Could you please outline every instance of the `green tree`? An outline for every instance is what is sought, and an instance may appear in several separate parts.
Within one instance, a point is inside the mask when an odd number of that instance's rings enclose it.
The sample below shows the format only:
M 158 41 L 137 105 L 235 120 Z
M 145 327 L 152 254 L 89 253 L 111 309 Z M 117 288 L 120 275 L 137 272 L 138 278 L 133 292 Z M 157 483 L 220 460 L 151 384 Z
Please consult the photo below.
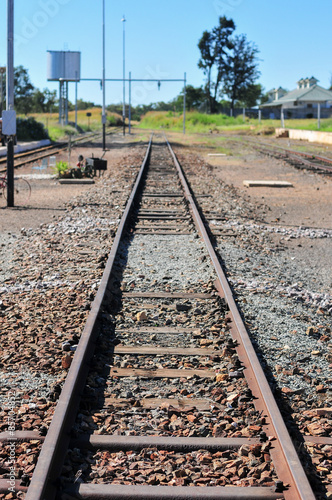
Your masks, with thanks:
M 31 111 L 35 112 L 36 113 L 41 113 L 45 112 L 44 105 L 45 97 L 43 92 L 38 89 L 35 89 L 32 95 L 32 107 Z
M 56 106 L 58 102 L 57 95 L 55 90 L 52 91 L 46 88 L 43 91 L 45 96 L 44 103 L 45 112 L 51 113 L 54 109 Z
M 186 85 L 186 110 L 198 109 L 206 100 L 206 93 L 202 87 L 195 87 L 191 85 Z M 177 111 L 183 111 L 184 88 L 177 97 L 173 101 Z
M 22 65 L 14 68 L 14 95 L 15 93 L 14 102 L 16 111 L 25 115 L 31 111 L 33 107 L 33 94 L 35 89 L 31 82 L 29 77 L 28 72 Z
M 89 109 L 94 107 L 95 105 L 94 103 L 89 101 L 85 101 L 81 99 L 78 99 L 77 102 L 77 109 L 80 110 L 84 110 Z
M 39 113 L 46 112 L 51 112 L 57 104 L 56 90 L 52 91 L 45 87 L 42 91 L 34 87 L 30 80 L 30 78 L 27 70 L 21 65 L 14 69 L 14 101 L 16 113 L 27 114 L 33 112 Z M 3 88 L 4 100 L 6 95 L 6 89 L 4 84 Z M 3 80 L 6 81 L 6 74 L 3 74 Z
M 204 31 L 198 45 L 201 55 L 198 65 L 203 71 L 206 76 L 206 83 L 205 88 L 210 107 L 210 113 L 215 113 L 216 109 L 217 97 L 219 93 L 220 86 L 225 73 L 228 51 L 232 49 L 232 43 L 231 36 L 235 28 L 234 21 L 223 16 L 219 18 L 219 25 L 210 31 Z
M 256 82 L 257 79 L 260 74 L 257 67 L 258 62 L 257 59 L 258 49 L 254 43 L 248 42 L 245 35 L 239 35 L 234 37 L 232 50 L 227 57 L 227 67 L 223 79 L 223 84 L 222 93 L 230 99 L 231 103 L 231 109 L 233 110 L 236 101 L 246 102 L 258 89 Z
M 238 103 L 240 107 L 251 108 L 255 106 L 259 103 L 262 103 L 263 95 L 263 88 L 261 84 L 259 83 L 255 83 L 257 84 L 250 84 L 248 85 L 244 96 L 241 101 L 238 102 Z
M 36 88 L 33 92 L 31 97 L 32 105 L 30 112 L 41 113 L 51 112 L 54 108 L 57 101 L 56 95 L 56 91 L 51 91 L 46 88 L 42 91 Z
M 264 93 L 264 95 L 263 93 L 260 100 L 260 104 L 264 104 L 268 102 L 269 101 L 269 97 L 268 93 Z

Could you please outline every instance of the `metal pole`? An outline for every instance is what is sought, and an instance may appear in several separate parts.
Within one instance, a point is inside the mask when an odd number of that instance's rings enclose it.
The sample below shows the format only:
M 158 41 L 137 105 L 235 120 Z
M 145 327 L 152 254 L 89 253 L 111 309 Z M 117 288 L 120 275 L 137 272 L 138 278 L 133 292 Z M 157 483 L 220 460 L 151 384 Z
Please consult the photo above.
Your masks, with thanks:
M 103 18 L 102 22 L 103 52 L 103 59 L 102 80 L 102 92 L 103 96 L 102 111 L 102 118 L 103 136 L 103 140 L 102 142 L 104 151 L 106 148 L 106 122 L 105 101 L 105 0 L 103 0 Z
M 320 129 L 321 121 L 321 107 L 320 103 L 318 103 L 317 116 L 318 124 L 317 122 L 318 128 L 319 129 Z
M 284 117 L 284 111 L 282 105 L 281 108 L 281 127 L 284 128 L 285 128 Z
M 77 73 L 76 71 L 75 91 L 75 128 L 77 131 L 77 104 L 78 90 Z
M 6 110 L 14 110 L 14 0 L 7 0 L 7 62 L 6 81 L 7 98 Z M 13 136 L 9 136 L 7 142 L 7 207 L 14 207 L 14 143 Z
M 61 109 L 62 105 L 61 100 L 61 94 L 62 96 L 61 92 L 62 92 L 61 88 L 62 84 L 61 79 L 59 81 L 59 120 L 58 120 L 60 125 L 61 123 Z
M 245 122 L 245 118 L 246 114 L 245 108 L 243 108 L 243 122 Z
M 125 135 L 125 120 L 126 116 L 125 105 L 125 23 L 126 21 L 125 16 L 124 14 L 122 20 L 123 26 L 123 110 L 122 114 L 123 122 L 123 135 Z
M 68 125 L 68 81 L 66 81 L 65 84 L 65 124 Z
M 71 152 L 71 135 L 69 135 L 68 138 L 68 167 L 70 168 Z
M 3 89 L 3 76 L 6 70 L 6 68 L 4 67 L 0 67 L 1 83 L 1 87 L 0 91 L 1 95 L 1 115 L 4 108 L 3 101 L 4 101 L 3 96 L 4 98 Z
M 183 113 L 183 134 L 187 133 L 186 132 L 186 71 L 184 74 L 184 95 L 183 104 L 184 108 Z
M 262 114 L 260 109 L 258 112 L 258 119 L 260 125 L 261 123 L 261 116 Z
M 131 72 L 129 72 L 129 111 L 128 109 L 129 116 L 128 114 L 129 118 L 128 129 L 129 134 L 131 134 Z

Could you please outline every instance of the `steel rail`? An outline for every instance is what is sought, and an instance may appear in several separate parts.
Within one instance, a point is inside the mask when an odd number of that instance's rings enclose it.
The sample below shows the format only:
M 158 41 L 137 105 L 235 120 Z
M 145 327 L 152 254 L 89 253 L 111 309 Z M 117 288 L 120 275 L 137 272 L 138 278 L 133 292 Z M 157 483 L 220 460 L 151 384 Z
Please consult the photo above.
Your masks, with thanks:
M 16 158 L 19 158 L 31 155 L 32 154 L 40 152 L 54 148 L 56 145 L 49 144 L 51 145 L 36 148 L 25 151 L 22 152 L 15 155 Z M 0 159 L 0 164 L 5 163 L 6 163 L 7 159 L 6 155 L 2 155 Z
M 19 162 L 15 162 L 14 168 L 18 168 L 28 164 L 36 162 L 53 154 L 56 154 L 67 149 L 68 145 L 63 145 L 65 146 L 53 146 L 48 152 L 44 153 L 41 154 L 36 157 L 30 158 L 31 159 L 28 158 L 24 160 Z M 39 150 L 33 150 L 35 151 L 31 151 L 25 156 L 30 156 L 36 154 L 38 154 Z M 2 169 L 0 169 L 0 172 L 6 172 L 6 168 Z M 7 159 L 2 162 L 2 163 L 6 163 Z M 16 158 L 16 156 L 14 156 L 14 161 Z
M 14 160 L 27 156 L 28 157 L 39 153 L 45 150 L 49 150 L 47 152 L 40 154 L 36 157 L 18 162 L 20 163 L 15 162 L 14 168 L 18 168 L 24 165 L 35 162 L 42 159 L 58 153 L 67 149 L 68 147 L 68 143 L 58 144 L 58 143 L 52 145 L 27 151 L 14 155 Z M 88 135 L 88 136 L 79 137 L 71 141 L 73 145 L 74 145 L 80 142 L 101 136 L 101 132 L 97 132 Z M 0 164 L 6 164 L 7 160 L 6 156 L 0 158 Z M 6 172 L 6 168 L 1 168 L 0 173 Z
M 37 162 L 37 161 L 50 156 L 66 149 L 68 145 L 62 146 L 58 146 L 54 145 L 49 147 L 49 151 L 38 155 L 30 159 L 29 156 L 35 155 L 45 148 L 32 150 L 26 152 L 19 155 L 14 155 L 14 160 L 23 156 L 27 156 L 28 158 L 22 161 L 18 162 L 15 161 L 14 169 L 21 167 L 30 163 Z M 7 157 L 0 159 L 0 164 L 6 164 L 7 160 Z M 3 173 L 7 171 L 7 167 L 0 169 L 0 173 Z
M 260 363 L 256 354 L 232 293 L 231 289 L 210 239 L 193 197 L 182 168 L 166 137 L 165 138 L 169 149 L 180 177 L 181 181 L 196 227 L 204 241 L 218 277 L 220 284 L 220 295 L 226 299 L 230 312 L 230 317 L 236 328 L 236 332 L 248 362 L 246 366 L 247 376 L 249 367 L 251 372 L 248 383 L 257 399 L 264 402 L 272 426 L 273 434 L 277 439 L 273 456 L 278 476 L 285 484 L 291 484 L 289 491 L 284 491 L 285 500 L 315 500 L 315 497 L 295 449 Z
M 316 159 L 320 161 L 332 164 L 332 158 L 329 158 L 318 155 L 311 153 L 307 153 L 302 151 L 298 151 L 286 148 L 276 145 L 268 143 L 266 144 L 262 142 L 248 139 L 245 139 L 245 141 L 253 144 L 257 144 L 266 148 L 272 147 L 270 148 L 278 149 L 285 152 L 294 154 L 300 156 L 302 156 L 313 159 Z
M 25 500 L 53 500 L 57 493 L 57 483 L 65 457 L 65 452 L 70 441 L 70 430 L 75 420 L 79 401 L 89 368 L 89 364 L 94 352 L 93 344 L 96 342 L 98 315 L 106 295 L 110 275 L 112 271 L 117 251 L 142 180 L 145 169 L 148 163 L 152 141 L 151 136 L 147 151 L 132 191 L 129 197 L 116 234 L 97 293 L 87 320 L 64 385 L 49 429 L 42 448 Z
M 301 152 L 294 150 L 287 149 L 280 146 L 269 144 L 265 144 L 261 142 L 248 139 L 244 139 L 243 142 L 246 142 L 258 148 L 262 148 L 260 151 L 264 154 L 273 153 L 273 149 L 278 151 L 279 149 L 281 155 L 283 153 L 287 156 L 286 159 L 295 159 L 302 162 L 302 164 L 307 166 L 312 169 L 327 172 L 332 172 L 332 159 L 324 157 L 310 153 Z M 322 162 L 321 164 L 313 162 L 315 160 Z M 302 157 L 301 159 L 298 157 Z
M 48 433 L 46 437 L 25 500 L 53 500 L 59 491 L 57 483 L 63 463 L 65 452 L 70 442 L 70 430 L 75 420 L 78 404 L 89 368 L 89 364 L 94 352 L 93 345 L 96 341 L 99 311 L 108 292 L 108 285 L 118 247 L 127 221 L 143 178 L 143 174 L 149 157 L 152 141 L 152 137 L 145 158 L 122 217 L 106 266 L 96 297 L 94 301 L 64 386 L 57 405 Z M 66 489 L 61 498 L 65 499 L 82 498 L 91 499 L 112 498 L 117 499 L 144 498 L 157 499 L 162 498 L 231 499 L 270 499 L 284 498 L 288 500 L 311 500 L 315 498 L 312 494 L 310 487 L 307 493 L 303 490 L 298 494 L 293 487 L 294 482 L 292 475 L 288 470 L 284 471 L 278 467 L 277 474 L 284 483 L 292 485 L 289 491 L 276 491 L 269 487 L 261 488 L 242 488 L 237 487 L 227 488 L 196 488 L 188 487 L 182 488 L 162 486 L 134 486 L 128 487 L 121 485 L 75 484 Z M 197 228 L 202 237 L 206 240 L 207 234 L 203 223 L 199 216 L 196 206 L 192 205 L 193 199 L 181 168 L 168 142 L 167 143 L 176 165 L 187 200 Z M 220 282 L 227 279 L 223 275 L 219 261 L 209 240 L 208 250 Z M 230 289 L 224 284 L 224 294 L 231 310 L 231 318 L 237 326 L 240 318 L 232 309 L 232 299 L 235 305 Z M 297 469 L 299 461 L 294 449 L 294 462 L 293 466 Z M 139 447 L 146 442 L 145 438 L 136 440 Z M 110 437 L 106 436 L 100 440 L 106 445 Z M 114 446 L 114 441 L 119 441 L 118 438 L 110 439 L 110 446 Z M 303 472 L 302 483 L 307 484 L 307 480 Z M 261 392 L 257 389 L 253 392 L 255 396 Z M 273 461 L 278 462 L 275 458 L 277 452 L 274 452 Z M 269 390 L 267 382 L 262 371 L 263 377 Z M 274 401 L 276 412 L 279 411 Z M 280 438 L 278 432 L 273 432 Z M 286 434 L 289 438 L 286 428 Z
M 114 484 L 110 485 L 102 484 L 83 484 L 79 485 L 74 485 L 67 489 L 67 493 L 63 496 L 63 500 L 75 500 L 79 499 L 94 500 L 188 500 L 273 500 L 282 499 L 284 496 L 274 492 L 273 487 L 256 488 L 230 487 L 211 486 L 203 487 L 184 486 L 186 487 L 172 486 L 141 486 L 135 485 L 131 486 Z

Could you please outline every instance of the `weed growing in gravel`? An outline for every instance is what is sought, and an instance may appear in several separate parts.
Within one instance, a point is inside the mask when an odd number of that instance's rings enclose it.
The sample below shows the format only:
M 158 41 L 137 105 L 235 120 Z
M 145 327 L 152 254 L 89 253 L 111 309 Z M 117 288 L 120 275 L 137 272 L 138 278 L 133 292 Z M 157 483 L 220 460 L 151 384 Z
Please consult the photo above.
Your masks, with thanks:
M 68 163 L 64 161 L 60 161 L 58 162 L 57 162 L 55 167 L 54 170 L 57 173 L 58 177 L 64 176 L 63 175 L 68 169 Z

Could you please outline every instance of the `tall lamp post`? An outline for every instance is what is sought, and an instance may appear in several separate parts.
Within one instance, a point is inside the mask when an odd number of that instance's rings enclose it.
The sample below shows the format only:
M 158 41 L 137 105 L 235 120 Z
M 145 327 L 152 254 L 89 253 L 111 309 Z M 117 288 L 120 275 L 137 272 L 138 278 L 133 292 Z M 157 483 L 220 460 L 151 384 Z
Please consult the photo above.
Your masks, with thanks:
M 122 114 L 123 120 L 123 135 L 125 135 L 125 120 L 126 116 L 125 103 L 125 21 L 126 23 L 125 15 L 122 16 L 124 17 L 120 20 L 123 24 L 123 110 Z

